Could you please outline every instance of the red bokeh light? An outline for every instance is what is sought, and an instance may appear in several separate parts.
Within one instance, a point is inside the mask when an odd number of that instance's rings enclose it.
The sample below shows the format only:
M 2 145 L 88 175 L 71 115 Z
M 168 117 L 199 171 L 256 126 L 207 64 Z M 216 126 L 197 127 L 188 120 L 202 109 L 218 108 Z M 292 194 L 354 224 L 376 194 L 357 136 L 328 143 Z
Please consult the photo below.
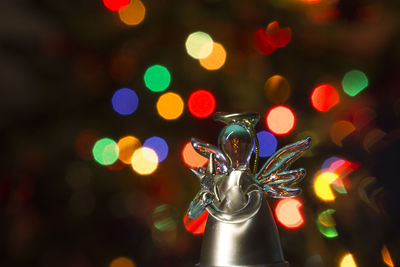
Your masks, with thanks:
M 279 28 L 279 25 L 277 21 L 272 21 L 274 22 L 269 23 L 266 29 L 267 42 L 273 47 L 280 48 L 285 46 L 290 42 L 292 33 L 291 29 L 288 27 L 283 28 Z
M 111 11 L 117 12 L 126 7 L 130 2 L 130 0 L 103 0 L 103 3 L 105 7 Z
M 187 212 L 185 215 L 183 219 L 183 220 L 186 230 L 194 234 L 199 235 L 203 234 L 204 232 L 208 216 L 208 212 L 206 211 L 204 211 L 202 215 L 198 218 L 196 219 L 192 219 L 188 217 Z
M 280 105 L 275 107 L 270 110 L 266 117 L 266 123 L 269 130 L 278 135 L 281 135 L 286 134 L 291 131 L 294 127 L 295 123 L 295 116 L 291 109 L 285 106 Z
M 321 112 L 326 112 L 334 106 L 339 103 L 340 98 L 338 93 L 334 87 L 328 84 L 323 84 L 314 88 L 314 89 L 311 95 L 311 102 L 313 107 L 317 110 Z
M 255 34 L 255 36 L 254 40 L 258 51 L 262 54 L 268 55 L 271 54 L 275 52 L 277 48 L 270 45 L 268 41 L 268 37 L 265 29 L 264 28 L 260 28 Z
M 216 104 L 216 102 L 215 98 L 212 93 L 206 90 L 202 89 L 201 89 L 194 92 L 189 96 L 188 101 L 188 108 L 190 113 L 196 117 L 200 118 L 204 118 L 209 116 L 214 112 Z
M 294 198 L 289 198 L 287 199 L 283 199 L 279 201 L 275 209 L 275 214 L 278 221 L 280 223 L 287 228 L 297 228 L 303 225 L 304 223 L 304 219 L 300 209 L 302 206 L 302 204 L 298 199 Z

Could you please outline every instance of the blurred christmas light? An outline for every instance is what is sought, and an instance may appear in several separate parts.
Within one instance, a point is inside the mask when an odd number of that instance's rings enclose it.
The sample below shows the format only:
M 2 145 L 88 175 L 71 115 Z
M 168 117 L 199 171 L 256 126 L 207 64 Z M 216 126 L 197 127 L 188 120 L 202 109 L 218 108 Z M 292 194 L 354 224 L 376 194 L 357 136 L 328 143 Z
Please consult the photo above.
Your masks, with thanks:
M 141 143 L 139 139 L 133 136 L 125 136 L 118 141 L 119 153 L 119 157 L 118 157 L 123 163 L 127 164 L 131 164 L 131 158 L 135 150 L 139 148 L 141 145 Z
M 134 171 L 139 174 L 142 175 L 147 175 L 151 174 L 157 169 L 158 165 L 158 158 L 157 154 L 153 149 L 146 147 L 141 147 L 134 152 L 131 159 L 131 165 Z
M 336 224 L 332 215 L 336 211 L 333 209 L 327 209 L 319 214 L 317 220 L 317 226 L 321 234 L 328 238 L 334 238 L 338 236 L 337 230 L 336 230 L 335 226 Z
M 99 135 L 97 131 L 91 129 L 87 129 L 79 133 L 79 134 L 76 139 L 75 146 L 76 151 L 80 158 L 87 160 L 91 160 L 92 158 L 92 149 L 96 141 L 99 139 Z
M 332 182 L 336 180 L 339 176 L 335 173 L 331 172 L 323 172 L 317 176 L 314 182 L 314 190 L 316 194 L 321 200 L 326 201 L 332 201 L 336 198 L 332 191 L 330 186 Z
M 163 118 L 167 120 L 171 120 L 179 118 L 182 114 L 184 109 L 184 103 L 180 95 L 179 95 L 175 93 L 169 92 L 160 96 L 156 104 L 156 107 L 159 115 Z
M 111 11 L 118 11 L 124 8 L 129 5 L 130 1 L 131 0 L 103 0 L 103 3 L 105 7 Z
M 277 219 L 281 224 L 287 228 L 297 228 L 303 225 L 304 223 L 304 219 L 301 213 L 300 209 L 302 206 L 302 204 L 298 199 L 294 198 L 286 198 L 288 199 L 283 199 L 279 201 L 275 209 L 275 214 Z
M 254 37 L 254 41 L 257 49 L 261 54 L 267 55 L 271 54 L 275 52 L 277 48 L 270 45 L 267 39 L 268 39 L 268 37 L 265 29 L 264 28 L 260 28 L 262 29 L 257 30 Z
M 119 149 L 117 143 L 113 140 L 109 138 L 103 138 L 99 140 L 98 140 L 93 147 L 92 151 L 94 158 L 99 164 L 104 165 L 110 165 L 114 163 L 118 158 L 119 153 Z
M 290 42 L 292 33 L 290 27 L 280 28 L 278 22 L 276 21 L 272 21 L 274 22 L 269 23 L 266 29 L 267 39 L 266 39 L 269 44 L 273 47 L 280 48 L 285 46 Z
M 393 267 L 395 266 L 389 251 L 387 247 L 385 246 L 387 245 L 384 245 L 381 251 L 382 259 L 387 266 Z
M 208 56 L 204 58 L 200 58 L 199 61 L 200 65 L 204 68 L 211 71 L 212 70 L 217 70 L 221 68 L 224 64 L 226 60 L 226 53 L 225 49 L 222 44 L 215 42 L 214 41 L 212 51 Z
M 146 71 L 144 75 L 144 80 L 146 87 L 150 90 L 154 92 L 160 92 L 165 90 L 170 85 L 171 77 L 170 73 L 166 67 L 159 65 L 154 65 L 149 67 Z
M 311 102 L 314 108 L 319 111 L 322 112 L 326 112 L 334 106 L 339 103 L 339 95 L 334 87 L 328 84 L 323 84 L 314 88 L 314 89 L 311 95 Z
M 176 229 L 177 225 L 177 215 L 175 209 L 170 206 L 166 204 L 162 204 L 154 209 L 152 217 L 154 226 L 157 229 L 161 231 L 170 231 Z
M 340 267 L 357 267 L 357 266 L 352 254 L 349 253 L 345 255 L 342 259 L 340 265 Z
M 153 136 L 145 140 L 143 144 L 143 147 L 147 147 L 153 149 L 157 154 L 159 163 L 165 160 L 168 154 L 169 148 L 167 142 L 162 138 L 157 136 Z
M 188 54 L 192 57 L 196 59 L 200 59 L 208 57 L 212 52 L 214 43 L 212 39 L 209 34 L 205 33 L 206 32 L 196 31 L 198 32 L 191 33 L 187 38 L 185 44 L 186 50 Z
M 330 131 L 330 137 L 332 142 L 339 146 L 343 146 L 342 141 L 356 129 L 354 125 L 350 122 L 345 120 L 341 120 L 336 122 L 331 126 Z
M 271 155 L 276 151 L 277 147 L 277 140 L 275 136 L 271 133 L 267 131 L 264 130 L 257 133 L 257 136 L 259 144 L 259 156 L 262 157 L 267 157 Z M 254 147 L 254 151 L 255 153 L 255 149 Z
M 197 153 L 190 142 L 187 142 L 182 151 L 182 155 L 184 163 L 190 167 L 194 168 L 198 167 L 203 166 L 207 163 L 208 159 L 202 156 L 198 153 Z
M 363 148 L 368 152 L 372 152 L 371 148 L 385 136 L 386 136 L 386 133 L 383 131 L 379 129 L 374 129 L 370 131 L 365 135 L 365 136 L 362 143 L 363 144 Z
M 123 115 L 129 115 L 133 113 L 137 110 L 139 100 L 137 94 L 132 90 L 127 88 L 123 88 L 118 90 L 113 94 L 112 101 L 112 105 L 115 111 L 120 114 Z
M 347 72 L 344 76 L 342 80 L 342 86 L 345 93 L 352 97 L 356 96 L 359 93 L 367 87 L 369 82 L 367 76 L 361 71 L 357 70 L 354 70 Z
M 322 225 L 317 219 L 317 226 L 321 234 L 327 238 L 334 238 L 338 236 L 338 233 L 335 227 L 333 226 L 326 226 Z
M 138 0 L 130 0 L 130 2 L 125 8 L 121 9 L 118 11 L 120 20 L 125 24 L 129 26 L 137 25 L 141 23 L 144 19 L 145 17 L 146 9 L 142 1 Z
M 135 265 L 132 260 L 126 257 L 119 257 L 114 259 L 110 262 L 109 267 L 135 267 Z
M 264 88 L 267 98 L 269 101 L 275 104 L 281 104 L 285 103 L 290 96 L 291 94 L 291 88 L 289 83 L 283 76 L 277 75 L 275 75 L 271 77 L 265 82 Z
M 285 106 L 276 106 L 269 111 L 266 117 L 266 121 L 268 129 L 277 135 L 281 135 L 286 134 L 291 131 L 294 127 L 295 122 L 295 118 L 294 114 L 291 109 Z
M 187 231 L 192 233 L 196 235 L 200 235 L 204 233 L 205 228 L 208 216 L 208 213 L 206 209 L 201 216 L 195 219 L 192 219 L 188 217 L 187 213 L 185 213 L 185 215 L 183 219 L 184 224 Z
M 214 112 L 216 104 L 216 101 L 214 95 L 210 92 L 206 90 L 200 89 L 198 90 L 193 92 L 189 97 L 187 103 L 188 108 L 190 113 L 196 117 L 200 118 L 204 118 L 209 116 Z

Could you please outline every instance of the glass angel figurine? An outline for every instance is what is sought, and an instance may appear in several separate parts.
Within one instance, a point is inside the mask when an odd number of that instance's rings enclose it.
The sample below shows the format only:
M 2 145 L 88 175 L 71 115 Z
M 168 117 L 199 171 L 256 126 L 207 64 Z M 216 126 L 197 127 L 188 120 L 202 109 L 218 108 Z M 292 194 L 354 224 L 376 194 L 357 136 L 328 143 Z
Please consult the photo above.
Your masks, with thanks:
M 294 186 L 304 177 L 306 171 L 302 169 L 288 170 L 289 166 L 305 151 L 310 147 L 311 143 L 310 137 L 282 148 L 272 155 L 257 173 L 257 167 L 259 146 L 254 127 L 260 116 L 256 113 L 240 113 L 234 114 L 216 113 L 213 119 L 227 124 L 221 131 L 218 142 L 218 147 L 193 139 L 191 141 L 192 145 L 197 152 L 210 160 L 206 168 L 191 169 L 200 182 L 200 189 L 190 204 L 188 211 L 188 216 L 193 219 L 198 218 L 206 209 L 209 214 L 203 238 L 199 267 L 219 267 L 238 266 L 245 267 L 290 266 L 284 259 L 276 226 L 272 214 L 265 197 L 283 198 L 297 196 L 302 190 Z M 254 149 L 256 153 L 253 162 L 253 170 L 249 166 Z

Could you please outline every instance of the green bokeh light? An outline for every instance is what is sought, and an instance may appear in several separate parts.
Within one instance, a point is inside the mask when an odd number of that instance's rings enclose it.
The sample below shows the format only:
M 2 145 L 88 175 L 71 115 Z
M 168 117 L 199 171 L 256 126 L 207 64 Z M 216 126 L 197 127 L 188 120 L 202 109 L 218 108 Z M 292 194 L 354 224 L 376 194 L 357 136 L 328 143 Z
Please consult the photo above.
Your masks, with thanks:
M 325 237 L 330 238 L 334 238 L 338 236 L 338 233 L 335 227 L 335 223 L 334 219 L 331 215 L 336 211 L 333 209 L 328 209 L 322 212 L 321 212 L 317 219 L 316 223 L 319 230 Z
M 171 77 L 170 73 L 166 67 L 159 65 L 153 65 L 147 69 L 144 75 L 144 81 L 147 88 L 152 91 L 156 92 L 160 92 L 165 90 L 170 85 Z
M 117 144 L 114 140 L 107 138 L 102 138 L 96 142 L 92 150 L 92 151 L 94 158 L 99 164 L 104 165 L 110 165 L 114 163 L 118 158 L 119 153 L 119 149 Z
M 159 206 L 153 211 L 153 219 L 154 227 L 159 230 L 162 231 L 168 231 L 175 230 L 177 225 L 177 216 L 176 212 L 173 208 L 168 205 L 164 204 L 163 204 Z
M 367 77 L 364 72 L 357 70 L 353 70 L 348 72 L 344 75 L 342 82 L 342 85 L 344 92 L 350 96 L 354 97 L 355 96 L 367 87 L 369 83 Z

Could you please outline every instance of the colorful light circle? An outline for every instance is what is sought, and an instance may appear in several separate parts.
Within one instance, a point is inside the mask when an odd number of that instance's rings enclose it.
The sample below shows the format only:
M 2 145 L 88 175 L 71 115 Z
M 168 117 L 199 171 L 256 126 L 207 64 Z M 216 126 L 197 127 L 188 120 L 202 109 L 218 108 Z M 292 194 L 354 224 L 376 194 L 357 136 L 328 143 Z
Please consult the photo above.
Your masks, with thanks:
M 114 94 L 112 98 L 112 105 L 114 110 L 121 115 L 129 115 L 133 113 L 137 110 L 139 100 L 137 94 L 132 90 L 127 88 L 124 88 L 117 90 Z
M 102 138 L 95 143 L 93 148 L 92 151 L 94 158 L 99 164 L 104 165 L 110 165 L 114 163 L 118 158 L 119 153 L 119 149 L 117 143 L 113 140 L 109 138 Z
M 265 27 L 257 30 L 254 36 L 254 40 L 257 50 L 262 54 L 267 55 L 271 54 L 275 52 L 277 48 L 270 45 L 267 39 L 269 39 L 268 38 Z
M 178 118 L 182 115 L 184 108 L 184 103 L 180 95 L 179 95 L 175 93 L 169 92 L 160 96 L 157 102 L 156 107 L 159 115 L 163 118 L 167 120 L 173 120 Z
M 267 80 L 264 85 L 264 89 L 268 100 L 273 103 L 276 104 L 282 104 L 287 101 L 291 94 L 291 88 L 289 83 L 283 76 L 279 75 L 274 75 Z
M 216 101 L 214 95 L 210 92 L 206 90 L 202 89 L 200 89 L 194 92 L 189 96 L 187 105 L 190 113 L 196 117 L 200 118 L 204 118 L 209 116 L 214 112 L 216 104 Z
M 182 151 L 182 153 L 183 161 L 190 167 L 194 168 L 198 167 L 203 166 L 207 163 L 208 159 L 202 156 L 195 150 L 190 142 L 187 142 Z
M 157 169 L 158 165 L 158 158 L 157 154 L 153 149 L 146 147 L 141 147 L 134 152 L 131 159 L 131 165 L 134 171 L 139 174 L 142 175 L 147 175 L 151 174 Z
M 177 225 L 177 217 L 176 210 L 172 207 L 166 204 L 162 204 L 154 209 L 152 217 L 154 227 L 160 231 L 171 231 L 176 229 Z
M 287 199 L 283 199 L 279 201 L 275 209 L 276 218 L 281 224 L 287 228 L 297 228 L 303 225 L 304 223 L 304 219 L 301 213 L 300 209 L 302 205 L 302 204 L 298 199 L 294 198 L 289 198 Z
M 187 38 L 185 44 L 186 50 L 189 55 L 194 58 L 197 59 L 205 58 L 209 56 L 212 52 L 214 43 L 212 39 L 209 34 L 205 33 L 206 32 L 196 31 L 198 32 L 191 33 Z
M 118 11 L 124 8 L 129 5 L 130 1 L 131 0 L 103 0 L 103 3 L 105 7 L 111 11 Z
M 226 60 L 226 51 L 222 44 L 215 42 L 214 42 L 212 51 L 210 55 L 204 58 L 200 58 L 199 61 L 200 65 L 204 68 L 211 71 L 220 69 L 224 64 Z
M 126 257 L 120 257 L 113 259 L 109 265 L 109 267 L 135 267 L 135 265 L 132 260 Z
M 131 158 L 133 154 L 136 149 L 140 148 L 141 144 L 140 140 L 137 138 L 133 136 L 125 136 L 118 141 L 119 152 L 119 156 L 118 157 L 123 163 L 127 164 L 131 164 Z
M 168 154 L 169 148 L 167 142 L 162 138 L 157 136 L 153 136 L 145 140 L 144 144 L 143 142 L 143 147 L 147 147 L 153 149 L 157 154 L 158 158 L 158 162 L 161 162 L 165 160 Z
M 257 136 L 259 144 L 259 156 L 262 157 L 266 157 L 270 156 L 276 151 L 277 147 L 277 140 L 275 136 L 271 133 L 267 131 L 264 130 L 257 133 Z
M 339 146 L 343 146 L 342 141 L 347 137 L 353 132 L 356 130 L 355 126 L 349 121 L 345 120 L 341 120 L 336 122 L 331 126 L 330 131 L 330 137 L 332 142 Z
M 352 97 L 356 96 L 359 93 L 367 87 L 369 83 L 367 77 L 364 72 L 357 70 L 354 70 L 347 72 L 344 76 L 342 80 L 342 86 L 345 93 Z
M 268 129 L 277 135 L 281 135 L 286 134 L 291 131 L 294 127 L 295 123 L 295 118 L 294 114 L 291 109 L 285 106 L 276 106 L 270 110 L 266 117 L 266 121 Z
M 118 11 L 119 17 L 122 22 L 127 25 L 130 26 L 138 25 L 139 24 L 144 20 L 146 12 L 146 9 L 142 1 L 138 0 L 131 0 L 129 4 L 124 8 Z
M 170 73 L 166 67 L 159 65 L 153 65 L 147 69 L 144 75 L 144 80 L 146 87 L 150 90 L 154 92 L 159 92 L 163 91 L 168 88 L 169 84 L 170 86 L 171 77 Z
M 342 259 L 341 262 L 340 267 L 357 267 L 357 265 L 352 254 L 350 253 L 346 254 Z
M 323 84 L 314 88 L 314 89 L 311 95 L 311 102 L 313 107 L 317 110 L 321 112 L 326 112 L 332 108 L 334 106 L 339 103 L 340 98 L 338 93 L 334 87 L 328 84 Z
M 335 173 L 331 172 L 324 172 L 317 176 L 314 182 L 314 189 L 315 193 L 321 200 L 326 201 L 331 201 L 335 200 L 335 196 L 331 188 L 331 184 L 337 179 L 340 177 Z

